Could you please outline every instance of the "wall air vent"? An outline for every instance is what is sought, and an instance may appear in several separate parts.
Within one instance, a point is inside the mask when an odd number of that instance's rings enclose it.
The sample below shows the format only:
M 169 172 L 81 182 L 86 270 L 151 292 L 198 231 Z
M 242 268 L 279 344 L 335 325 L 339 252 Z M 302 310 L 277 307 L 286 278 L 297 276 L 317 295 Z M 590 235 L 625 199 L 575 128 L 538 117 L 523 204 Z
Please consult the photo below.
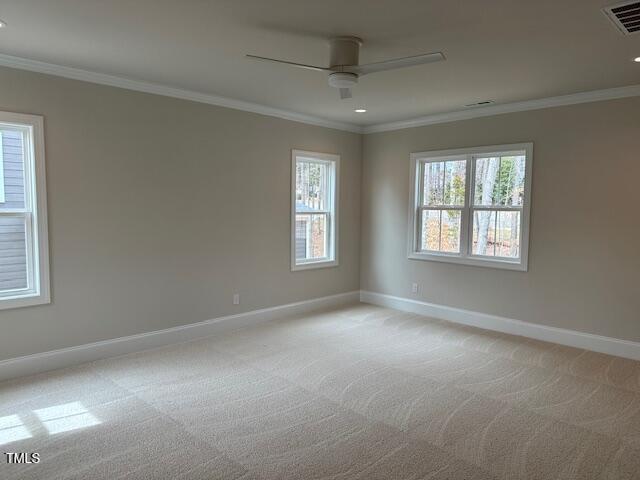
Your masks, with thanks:
M 477 107 L 489 105 L 495 102 L 491 101 L 492 100 L 484 100 L 486 101 L 475 102 L 477 103 L 472 103 L 464 105 L 466 107 Z
M 620 32 L 626 35 L 636 34 L 640 32 L 640 1 L 633 1 L 606 7 L 602 10 Z

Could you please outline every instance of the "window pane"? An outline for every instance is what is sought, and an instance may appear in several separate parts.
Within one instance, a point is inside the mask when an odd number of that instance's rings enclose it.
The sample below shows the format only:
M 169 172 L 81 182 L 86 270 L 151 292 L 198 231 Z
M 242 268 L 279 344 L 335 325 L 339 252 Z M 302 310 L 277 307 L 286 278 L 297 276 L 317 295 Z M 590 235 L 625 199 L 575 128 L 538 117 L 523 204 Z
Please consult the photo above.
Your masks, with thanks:
M 422 224 L 421 249 L 423 250 L 452 253 L 459 253 L 460 249 L 461 216 L 461 212 L 457 210 L 422 210 Z
M 424 189 L 423 195 L 424 205 L 430 206 L 439 205 L 443 205 L 443 190 L 444 182 L 445 162 L 428 162 L 424 164 L 424 177 L 423 175 Z
M 463 160 L 459 161 L 448 161 L 445 163 L 444 194 L 444 204 L 447 205 L 464 206 L 465 200 L 466 163 L 466 161 Z
M 296 214 L 296 226 L 295 251 L 297 260 L 310 260 L 328 258 L 327 239 L 327 214 Z
M 326 210 L 328 207 L 327 202 L 328 194 L 327 196 L 328 174 L 329 166 L 324 163 L 297 160 L 296 165 L 296 211 L 301 212 L 319 210 Z
M 500 163 L 499 157 L 492 157 L 488 158 L 476 158 L 475 163 L 475 181 L 474 204 L 481 206 L 490 206 L 499 204 L 498 185 L 498 178 Z
M 441 231 L 440 250 L 444 252 L 455 253 L 460 253 L 460 232 L 461 212 L 458 210 L 443 210 L 441 220 Z
M 525 158 L 523 154 L 518 156 L 509 156 L 482 158 L 476 158 L 474 204 L 480 206 L 491 206 L 495 205 L 510 206 L 523 206 L 525 166 Z
M 295 255 L 296 259 L 305 259 L 307 256 L 307 228 L 308 220 L 307 218 L 303 219 L 299 215 L 296 217 L 295 238 Z
M 519 211 L 475 211 L 473 217 L 474 221 L 473 230 L 473 254 L 491 256 L 511 258 L 518 258 L 520 254 L 519 246 L 520 242 L 521 215 Z
M 499 211 L 497 215 L 496 234 L 496 251 L 495 255 L 501 257 L 518 258 L 520 254 L 519 250 L 520 238 L 520 212 Z
M 422 210 L 422 223 L 421 250 L 440 251 L 440 210 Z
M 473 244 L 472 253 L 475 255 L 480 255 L 495 256 L 495 235 L 496 211 L 475 211 L 473 215 Z
M 2 139 L 2 160 L 0 164 L 2 167 L 2 188 L 0 188 L 0 208 L 8 209 L 12 208 L 21 209 L 25 207 L 25 183 L 24 166 L 23 143 L 23 135 L 22 131 L 3 128 L 0 132 Z
M 501 157 L 500 163 L 499 180 L 499 196 L 501 205 L 510 206 L 523 206 L 524 188 L 525 166 L 525 156 L 520 156 L 511 156 Z
M 25 217 L 0 216 L 0 293 L 4 291 L 18 289 L 24 289 L 28 287 L 27 276 L 26 239 Z

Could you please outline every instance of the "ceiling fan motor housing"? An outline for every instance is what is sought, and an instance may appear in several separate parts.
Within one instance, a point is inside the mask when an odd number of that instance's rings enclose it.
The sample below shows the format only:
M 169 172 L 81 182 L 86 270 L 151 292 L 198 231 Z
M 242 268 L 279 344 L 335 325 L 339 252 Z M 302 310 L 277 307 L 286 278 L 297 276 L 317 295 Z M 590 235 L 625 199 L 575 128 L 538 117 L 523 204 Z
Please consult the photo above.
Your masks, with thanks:
M 352 87 L 358 83 L 358 75 L 353 73 L 341 72 L 336 72 L 328 75 L 328 82 L 330 86 L 337 88 L 348 88 Z

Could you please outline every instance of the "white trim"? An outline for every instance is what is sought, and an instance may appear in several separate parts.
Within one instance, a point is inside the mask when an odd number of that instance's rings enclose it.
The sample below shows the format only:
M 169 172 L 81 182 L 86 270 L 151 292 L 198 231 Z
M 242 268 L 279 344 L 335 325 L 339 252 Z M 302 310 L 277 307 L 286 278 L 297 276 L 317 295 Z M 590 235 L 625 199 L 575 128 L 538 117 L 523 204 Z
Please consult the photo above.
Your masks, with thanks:
M 42 116 L 8 112 L 0 112 L 0 126 L 5 125 L 22 130 L 24 135 L 23 149 L 24 167 L 25 208 L 14 212 L 24 214 L 26 220 L 27 260 L 27 269 L 29 282 L 28 289 L 17 291 L 15 296 L 7 295 L 0 297 L 0 310 L 50 303 L 50 286 L 47 205 L 44 133 L 44 120 Z M 10 214 L 12 210 L 5 210 L 5 214 Z
M 96 360 L 187 341 L 249 326 L 255 325 L 287 315 L 303 314 L 321 308 L 334 307 L 359 302 L 359 290 L 308 300 L 221 317 L 201 322 L 119 338 L 56 350 L 9 359 L 0 361 L 0 381 L 11 378 L 34 374 Z
M 640 96 L 640 85 L 631 85 L 629 86 L 590 91 L 552 97 L 502 104 L 496 104 L 485 107 L 475 107 L 468 110 L 454 111 L 428 115 L 411 119 L 366 126 L 362 128 L 362 133 L 366 134 L 404 129 L 471 119 L 502 114 L 578 104 Z
M 292 264 L 291 272 L 317 269 L 334 267 L 339 265 L 337 260 L 318 260 L 316 261 L 310 261 L 298 264 Z
M 415 152 L 410 154 L 410 188 L 407 231 L 407 257 L 412 260 L 433 261 L 483 267 L 522 271 L 528 270 L 529 231 L 531 200 L 531 189 L 533 154 L 533 142 L 517 144 L 495 145 L 436 151 Z M 432 207 L 436 210 L 461 210 L 460 253 L 435 252 L 419 250 L 419 229 L 421 225 L 418 210 L 422 211 L 423 207 L 421 198 L 423 189 L 421 171 L 421 162 L 437 162 L 466 160 L 465 202 L 463 206 L 442 206 Z M 525 155 L 524 193 L 523 204 L 520 208 L 505 208 L 500 206 L 478 207 L 473 205 L 473 193 L 475 185 L 475 159 L 481 155 L 497 155 L 522 154 L 523 151 Z M 472 214 L 474 210 L 521 211 L 520 245 L 520 257 L 513 259 L 499 257 L 472 255 Z
M 583 92 L 559 96 L 501 104 L 494 104 L 484 107 L 473 107 L 467 110 L 453 111 L 423 116 L 411 119 L 368 125 L 360 125 L 329 120 L 322 118 L 235 99 L 148 82 L 28 59 L 4 54 L 0 54 L 0 66 L 24 70 L 120 88 L 176 98 L 260 114 L 297 122 L 363 134 L 382 132 L 457 121 L 523 111 L 640 96 L 640 84 Z
M 314 116 L 235 99 L 138 80 L 43 62 L 8 55 L 0 54 L 0 66 L 8 67 L 109 86 L 186 100 L 245 111 L 302 123 L 358 133 L 362 133 L 362 129 L 359 125 L 329 120 Z
M 291 229 L 290 249 L 291 271 L 298 271 L 339 266 L 339 203 L 340 155 L 293 149 L 291 155 L 291 211 L 290 215 Z M 327 244 L 330 254 L 328 258 L 307 260 L 298 263 L 296 255 L 296 166 L 298 157 L 311 161 L 315 161 L 332 165 L 333 167 L 330 171 L 333 175 L 328 179 L 333 188 L 329 188 L 328 209 L 324 210 L 316 213 L 325 213 L 328 218 L 327 227 L 328 233 Z M 307 212 L 312 214 L 315 212 Z
M 640 361 L 640 343 L 609 337 L 566 329 L 542 325 L 463 309 L 368 291 L 361 291 L 360 301 L 363 302 L 436 318 L 452 322 L 476 327 L 535 339 L 632 359 Z

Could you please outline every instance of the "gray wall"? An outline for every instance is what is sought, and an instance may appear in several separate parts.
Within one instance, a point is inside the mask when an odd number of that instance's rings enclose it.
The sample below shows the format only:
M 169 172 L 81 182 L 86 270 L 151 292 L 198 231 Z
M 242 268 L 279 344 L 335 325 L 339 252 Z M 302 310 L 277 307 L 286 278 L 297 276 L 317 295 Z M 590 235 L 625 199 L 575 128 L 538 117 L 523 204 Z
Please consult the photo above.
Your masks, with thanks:
M 629 99 L 526 112 L 363 136 L 238 111 L 0 67 L 0 109 L 45 115 L 52 294 L 51 305 L 0 311 L 0 355 L 2 359 L 186 324 L 229 314 L 358 289 L 364 289 L 505 316 L 531 322 L 640 341 L 640 258 L 636 252 L 640 230 L 637 194 L 640 175 L 640 98 Z M 533 188 L 529 271 L 524 273 L 406 259 L 409 153 L 415 151 L 534 141 Z M 294 148 L 341 154 L 340 267 L 313 271 L 289 272 L 290 149 Z M 409 293 L 412 281 L 420 282 L 419 295 Z M 231 305 L 234 292 L 241 293 L 241 306 Z
M 362 140 L 360 135 L 206 105 L 0 67 L 0 110 L 44 115 L 45 122 L 52 299 L 51 305 L 0 311 L 0 355 L 2 359 L 186 324 L 225 315 L 359 289 L 359 250 L 361 150 Z M 340 267 L 291 273 L 290 268 L 290 150 L 294 148 L 341 154 L 340 203 Z M 241 306 L 233 307 L 231 295 L 241 293 Z
M 636 341 L 640 341 L 640 256 L 638 250 L 640 242 L 639 188 L 640 169 L 640 97 L 511 114 L 369 135 L 364 136 L 363 157 L 361 279 L 362 289 L 478 311 L 536 323 Z M 534 141 L 534 147 L 529 272 L 517 272 L 407 259 L 406 245 L 409 185 L 409 156 L 411 152 L 523 142 Z M 410 294 L 413 281 L 420 283 L 419 294 Z

